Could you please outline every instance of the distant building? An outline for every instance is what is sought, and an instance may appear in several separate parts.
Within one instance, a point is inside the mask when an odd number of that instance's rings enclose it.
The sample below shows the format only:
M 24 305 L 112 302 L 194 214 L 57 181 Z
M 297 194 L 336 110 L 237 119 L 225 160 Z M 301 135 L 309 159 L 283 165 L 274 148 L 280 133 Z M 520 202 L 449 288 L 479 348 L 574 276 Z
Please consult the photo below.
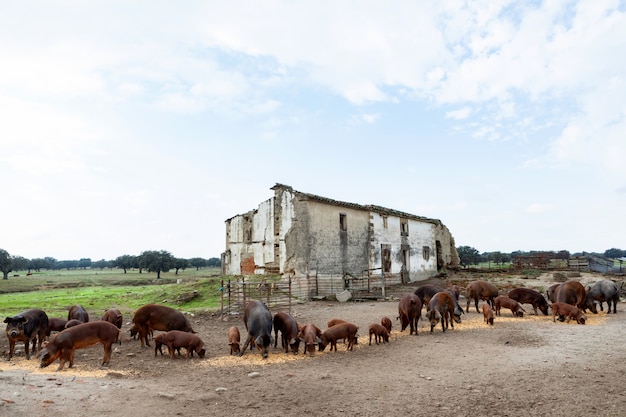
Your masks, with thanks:
M 398 277 L 405 282 L 420 281 L 436 275 L 444 268 L 459 266 L 459 258 L 453 237 L 446 226 L 439 220 L 406 213 L 378 206 L 349 203 L 297 191 L 288 185 L 277 184 L 271 188 L 274 192 L 273 197 L 259 204 L 258 208 L 226 220 L 226 249 L 222 256 L 223 273 L 229 275 L 243 275 L 262 274 L 296 278 L 315 276 L 319 279 L 329 276 L 383 275 L 387 278 Z

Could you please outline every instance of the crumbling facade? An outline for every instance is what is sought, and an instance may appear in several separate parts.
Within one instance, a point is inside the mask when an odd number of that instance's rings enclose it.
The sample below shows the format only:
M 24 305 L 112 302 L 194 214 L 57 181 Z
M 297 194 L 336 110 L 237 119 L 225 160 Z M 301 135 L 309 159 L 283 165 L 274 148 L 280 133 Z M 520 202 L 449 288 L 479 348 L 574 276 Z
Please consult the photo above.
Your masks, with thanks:
M 297 191 L 289 186 L 277 184 L 272 188 L 274 196 L 258 205 L 257 209 L 226 219 L 226 250 L 222 255 L 223 273 L 227 275 L 243 275 L 260 274 L 288 276 L 294 278 L 314 276 L 321 280 L 325 276 L 361 276 L 365 273 L 389 277 L 401 276 L 403 282 L 420 281 L 436 275 L 444 268 L 459 266 L 459 258 L 452 235 L 440 220 L 427 218 L 377 206 L 348 203 Z

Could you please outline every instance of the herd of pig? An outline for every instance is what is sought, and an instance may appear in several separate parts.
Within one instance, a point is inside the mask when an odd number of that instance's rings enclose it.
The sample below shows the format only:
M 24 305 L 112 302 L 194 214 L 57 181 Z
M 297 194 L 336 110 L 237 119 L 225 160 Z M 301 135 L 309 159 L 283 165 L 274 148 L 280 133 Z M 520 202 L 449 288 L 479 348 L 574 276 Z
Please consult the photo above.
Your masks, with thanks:
M 30 359 L 30 343 L 34 353 L 37 349 L 41 367 L 46 367 L 59 358 L 60 363 L 57 370 L 62 370 L 66 362 L 73 367 L 75 350 L 102 344 L 104 349 L 102 367 L 109 364 L 113 343 L 121 343 L 122 314 L 116 309 L 108 309 L 100 320 L 90 322 L 88 313 L 80 305 L 70 307 L 67 319 L 49 318 L 44 311 L 37 309 L 28 310 L 4 320 L 9 347 L 8 361 L 13 356 L 16 342 L 24 342 L 26 359 Z M 551 286 L 547 291 L 549 304 L 541 293 L 529 288 L 516 288 L 501 296 L 495 284 L 481 280 L 471 282 L 465 292 L 467 303 L 465 312 L 469 312 L 470 304 L 473 300 L 477 313 L 479 300 L 483 300 L 482 311 L 485 323 L 493 325 L 495 316 L 500 315 L 503 307 L 511 310 L 513 316 L 522 317 L 525 311 L 521 304 L 531 304 L 536 316 L 538 308 L 545 316 L 552 309 L 553 321 L 575 320 L 579 324 L 585 324 L 587 309 L 597 314 L 596 302 L 603 311 L 603 302 L 607 303 L 607 313 L 615 312 L 623 288 L 610 280 L 604 279 L 585 289 L 583 285 L 573 280 Z M 243 317 L 247 335 L 242 348 L 239 329 L 235 326 L 229 327 L 227 336 L 231 354 L 242 356 L 248 348 L 257 348 L 266 359 L 272 343 L 277 347 L 279 332 L 283 351 L 297 354 L 301 343 L 309 355 L 322 351 L 330 344 L 332 350 L 337 350 L 337 342 L 342 339 L 350 351 L 357 342 L 358 326 L 343 319 L 332 319 L 327 324 L 328 328 L 323 331 L 313 323 L 299 324 L 292 315 L 280 311 L 273 316 L 262 301 L 251 300 L 246 305 Z M 142 347 L 149 346 L 149 338 L 155 330 L 163 332 L 153 337 L 155 357 L 166 345 L 171 358 L 184 347 L 188 358 L 196 353 L 202 359 L 206 351 L 203 341 L 198 337 L 184 314 L 167 306 L 148 304 L 135 311 L 130 337 L 138 336 Z M 416 335 L 422 307 L 426 305 L 426 317 L 430 324 L 430 333 L 439 322 L 444 333 L 449 326 L 454 327 L 454 322 L 460 323 L 463 310 L 459 303 L 460 289 L 454 285 L 446 289 L 430 283 L 402 296 L 398 304 L 398 318 L 403 332 L 408 326 L 411 334 Z M 372 323 L 369 327 L 369 345 L 373 336 L 376 344 L 388 342 L 393 324 L 388 317 L 383 317 L 380 323 Z M 46 342 L 52 331 L 58 332 Z

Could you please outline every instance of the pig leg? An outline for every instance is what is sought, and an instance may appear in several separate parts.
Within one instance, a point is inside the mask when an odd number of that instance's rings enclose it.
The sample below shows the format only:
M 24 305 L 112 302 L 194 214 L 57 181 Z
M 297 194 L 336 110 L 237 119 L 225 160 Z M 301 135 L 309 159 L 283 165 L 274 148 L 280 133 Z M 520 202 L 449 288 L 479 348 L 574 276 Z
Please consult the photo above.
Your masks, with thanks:
M 72 368 L 74 363 L 74 357 L 75 349 L 73 348 L 71 348 L 68 355 L 69 363 L 69 367 Z
M 24 343 L 25 345 L 25 351 L 26 359 L 29 360 L 30 358 L 29 350 L 30 340 L 27 339 Z
M 252 350 L 252 346 L 254 346 L 254 338 L 252 335 L 248 335 L 248 337 L 243 347 L 240 351 L 239 354 L 240 358 L 244 353 L 248 347 L 249 345 Z
M 15 342 L 14 340 L 10 339 L 9 342 L 9 355 L 7 359 L 5 360 L 9 361 L 13 355 L 14 354 Z
M 104 350 L 103 361 L 101 366 L 104 366 L 109 364 L 112 351 L 112 343 L 106 343 L 108 344 L 103 344 Z

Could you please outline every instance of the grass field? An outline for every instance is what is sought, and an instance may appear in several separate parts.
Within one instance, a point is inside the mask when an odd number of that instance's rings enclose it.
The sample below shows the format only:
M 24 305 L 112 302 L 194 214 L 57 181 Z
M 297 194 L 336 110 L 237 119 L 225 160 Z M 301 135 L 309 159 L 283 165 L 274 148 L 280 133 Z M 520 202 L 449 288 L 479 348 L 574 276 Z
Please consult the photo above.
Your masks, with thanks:
M 125 315 L 130 314 L 139 307 L 148 303 L 157 303 L 192 312 L 219 310 L 221 280 L 219 268 L 199 269 L 189 269 L 185 271 L 163 273 L 158 281 L 155 273 L 139 273 L 135 270 L 124 273 L 120 270 L 83 270 L 34 272 L 32 276 L 28 276 L 22 271 L 11 274 L 8 280 L 0 280 L 0 317 L 12 316 L 24 310 L 35 308 L 43 309 L 51 317 L 64 317 L 71 305 L 80 304 L 92 314 L 98 315 L 110 307 L 118 308 Z

